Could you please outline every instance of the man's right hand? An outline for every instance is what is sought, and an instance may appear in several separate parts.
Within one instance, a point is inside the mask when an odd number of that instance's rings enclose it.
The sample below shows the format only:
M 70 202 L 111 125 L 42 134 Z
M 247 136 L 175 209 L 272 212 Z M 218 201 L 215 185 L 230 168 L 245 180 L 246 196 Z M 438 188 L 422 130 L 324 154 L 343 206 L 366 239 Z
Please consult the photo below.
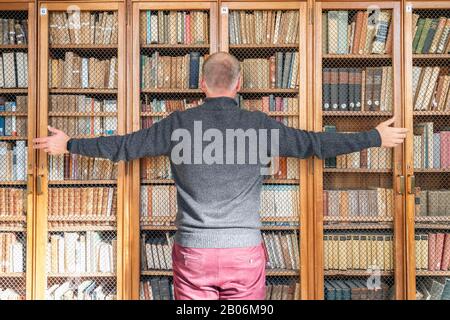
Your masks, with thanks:
M 381 140 L 381 146 L 390 148 L 395 147 L 403 143 L 404 139 L 406 138 L 406 134 L 408 131 L 408 129 L 404 128 L 389 127 L 395 122 L 395 117 L 390 119 L 379 124 L 376 128 L 380 134 Z
M 48 130 L 53 133 L 51 136 L 33 139 L 33 144 L 34 142 L 33 148 L 37 149 L 41 149 L 51 155 L 56 155 L 63 154 L 68 152 L 67 147 L 67 143 L 71 138 L 62 131 L 52 127 L 48 126 Z

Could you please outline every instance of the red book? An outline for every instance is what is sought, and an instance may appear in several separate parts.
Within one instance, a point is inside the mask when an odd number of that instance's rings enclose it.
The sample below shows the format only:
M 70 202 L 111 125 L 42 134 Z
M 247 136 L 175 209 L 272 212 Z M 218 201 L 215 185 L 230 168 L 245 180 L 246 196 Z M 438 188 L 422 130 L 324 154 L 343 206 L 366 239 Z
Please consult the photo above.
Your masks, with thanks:
M 434 271 L 435 264 L 436 258 L 436 249 L 435 251 L 436 245 L 436 234 L 430 233 L 428 236 L 428 270 L 430 271 Z
M 324 190 L 323 193 L 323 215 L 324 217 L 328 216 L 328 191 Z
M 443 256 L 444 244 L 445 234 L 443 233 L 438 233 L 436 236 L 436 247 L 435 251 L 436 251 L 435 261 L 435 265 L 434 270 L 441 270 L 441 264 Z
M 262 112 L 268 113 L 269 111 L 270 102 L 269 100 L 269 96 L 263 96 L 262 99 Z
M 287 158 L 285 157 L 281 157 L 277 160 L 279 160 L 279 166 L 277 174 L 277 178 L 280 179 L 286 179 L 287 177 Z
M 440 133 L 441 145 L 440 143 L 441 151 L 440 153 L 441 157 L 441 168 L 450 168 L 450 131 L 441 131 Z
M 450 262 L 450 233 L 446 233 L 445 236 L 443 252 L 442 260 L 441 265 L 441 269 L 442 271 L 446 271 L 449 270 Z
M 276 61 L 275 56 L 271 56 L 269 59 L 269 72 L 270 84 L 270 88 L 275 88 L 276 82 Z

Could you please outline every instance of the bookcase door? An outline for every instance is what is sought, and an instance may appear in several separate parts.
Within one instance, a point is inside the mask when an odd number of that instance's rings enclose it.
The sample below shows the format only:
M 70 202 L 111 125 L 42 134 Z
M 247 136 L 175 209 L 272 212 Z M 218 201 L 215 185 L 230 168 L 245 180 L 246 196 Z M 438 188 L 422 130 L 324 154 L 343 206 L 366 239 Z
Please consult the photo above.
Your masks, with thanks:
M 217 51 L 217 6 L 215 2 L 157 2 L 143 1 L 133 3 L 132 14 L 132 99 L 133 121 L 131 131 L 147 128 L 174 111 L 187 109 L 202 103 L 204 95 L 199 86 L 203 62 L 206 56 Z M 172 178 L 169 157 L 152 157 L 133 162 L 131 193 L 131 218 L 130 229 L 132 248 L 131 276 L 132 280 L 131 299 L 157 300 L 174 299 L 172 272 L 172 248 L 175 229 L 174 222 L 177 209 L 176 189 Z M 155 68 L 156 63 L 160 68 Z
M 403 295 L 403 233 L 402 228 L 404 216 L 403 202 L 402 151 L 400 147 L 395 149 L 375 148 L 323 161 L 315 160 L 315 204 L 316 282 L 317 298 L 330 300 L 381 299 L 401 299 Z M 315 130 L 320 131 L 355 132 L 372 129 L 379 123 L 395 116 L 395 126 L 402 126 L 400 62 L 400 4 L 393 2 L 317 2 L 315 16 Z
M 307 98 L 306 89 L 306 2 L 233 2 L 223 1 L 219 10 L 221 22 L 220 37 L 220 51 L 227 51 L 236 57 L 241 63 L 243 78 L 243 85 L 238 97 L 241 108 L 263 111 L 280 122 L 292 127 L 306 129 L 306 115 Z M 306 244 L 306 204 L 306 162 L 291 158 L 280 158 L 278 167 L 274 168 L 273 174 L 264 181 L 261 197 L 260 211 L 262 223 L 262 234 L 268 253 L 269 259 L 266 269 L 266 299 L 307 299 L 307 283 L 304 265 L 308 263 Z
M 450 298 L 450 202 L 450 48 L 449 43 L 450 21 L 450 3 L 447 1 L 405 2 L 405 102 L 407 123 L 410 130 L 409 138 L 407 142 L 407 171 L 408 177 L 407 198 L 408 263 L 408 298 L 423 300 L 444 300 Z
M 31 291 L 32 235 L 33 199 L 33 158 L 34 152 L 28 148 L 30 141 L 34 134 L 33 122 L 34 118 L 35 93 L 33 88 L 35 74 L 33 70 L 35 63 L 35 12 L 33 3 L 0 3 L 0 72 L 0 233 L 0 300 L 14 300 L 29 299 L 33 296 Z
M 37 259 L 36 280 L 37 299 L 93 299 L 97 300 L 122 298 L 121 268 L 122 264 L 122 204 L 124 169 L 124 163 L 113 163 L 108 160 L 69 154 L 52 157 L 40 151 L 39 157 L 37 183 L 38 215 L 36 243 Z M 79 3 L 75 2 L 42 2 L 39 6 L 39 136 L 48 136 L 47 125 L 63 130 L 71 137 L 86 138 L 125 133 L 124 105 L 125 67 L 124 33 L 125 25 L 125 4 L 120 2 Z

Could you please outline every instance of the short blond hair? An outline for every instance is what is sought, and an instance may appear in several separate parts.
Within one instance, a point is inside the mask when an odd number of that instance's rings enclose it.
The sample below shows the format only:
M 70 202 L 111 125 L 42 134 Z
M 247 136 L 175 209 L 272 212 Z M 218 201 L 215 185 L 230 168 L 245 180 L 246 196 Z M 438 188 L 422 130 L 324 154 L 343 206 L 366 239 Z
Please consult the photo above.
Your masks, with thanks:
M 231 90 L 236 83 L 240 76 L 241 69 L 240 62 L 232 55 L 228 53 L 224 52 L 219 52 L 211 55 L 207 58 L 203 65 L 203 77 L 205 81 L 208 88 L 214 91 L 217 90 Z

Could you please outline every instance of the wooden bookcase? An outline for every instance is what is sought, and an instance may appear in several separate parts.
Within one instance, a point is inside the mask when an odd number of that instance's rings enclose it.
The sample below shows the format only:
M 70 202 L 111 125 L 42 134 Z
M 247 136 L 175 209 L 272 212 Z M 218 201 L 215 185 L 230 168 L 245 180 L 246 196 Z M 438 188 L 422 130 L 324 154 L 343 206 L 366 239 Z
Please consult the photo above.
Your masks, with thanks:
M 450 213 L 447 208 L 450 198 L 444 194 L 449 188 L 449 170 L 445 158 L 445 153 L 440 140 L 450 129 L 450 120 L 449 113 L 438 104 L 439 100 L 438 94 L 434 95 L 434 91 L 438 89 L 440 78 L 449 75 L 450 53 L 432 47 L 433 43 L 420 45 L 416 39 L 416 26 L 421 19 L 431 19 L 436 20 L 442 17 L 450 19 L 450 3 L 446 1 L 405 1 L 404 6 L 404 86 L 405 90 L 404 99 L 406 126 L 410 129 L 405 146 L 406 153 L 405 162 L 405 167 L 407 178 L 406 206 L 407 210 L 406 223 L 407 275 L 407 299 L 424 299 L 426 292 L 449 276 L 450 271 L 441 265 L 442 251 L 439 252 L 437 237 L 441 237 L 440 244 L 441 250 L 444 243 L 442 236 L 449 233 L 450 227 Z M 427 130 L 434 133 L 430 142 L 419 145 L 416 138 L 421 136 L 421 124 L 434 123 Z M 431 76 L 420 76 L 428 68 L 437 68 L 432 71 L 438 72 L 439 76 L 434 83 Z M 436 249 L 432 249 L 434 240 Z M 431 93 L 431 99 L 426 97 Z M 420 90 L 423 84 L 424 89 Z
M 125 169 L 123 162 L 115 165 L 108 161 L 99 159 L 90 162 L 78 157 L 58 159 L 39 152 L 36 188 L 38 218 L 36 222 L 36 282 L 35 295 L 36 299 L 61 298 L 55 287 L 68 286 L 74 291 L 84 285 L 87 293 L 110 299 L 122 299 L 123 235 L 123 204 Z M 39 2 L 39 84 L 38 136 L 48 135 L 47 124 L 72 130 L 72 135 L 82 137 L 125 133 L 125 65 L 126 61 L 125 40 L 125 3 L 120 1 L 64 2 Z
M 366 283 L 355 283 L 352 279 L 362 279 L 371 287 L 392 287 L 391 292 L 387 298 L 402 299 L 404 287 L 404 266 L 402 262 L 404 258 L 404 203 L 403 150 L 399 146 L 390 155 L 385 149 L 369 151 L 368 158 L 369 163 L 365 164 L 365 157 L 357 154 L 349 160 L 341 158 L 326 163 L 316 158 L 314 173 L 315 178 L 314 191 L 315 216 L 314 220 L 315 230 L 314 236 L 315 246 L 315 276 L 316 298 L 321 299 L 329 297 L 340 284 L 360 286 Z M 380 122 L 395 116 L 395 126 L 401 126 L 404 122 L 401 100 L 401 48 L 398 44 L 401 40 L 401 15 L 399 2 L 345 2 L 326 1 L 315 3 L 314 63 L 315 67 L 315 90 L 314 129 L 321 132 L 324 126 L 336 126 L 330 130 L 345 132 L 366 130 L 370 129 Z M 346 21 L 345 27 L 355 20 L 358 11 L 365 12 L 369 18 L 375 9 L 381 17 L 381 12 L 390 12 L 390 21 L 392 49 L 388 54 L 383 50 L 374 50 L 372 46 L 357 40 L 353 42 L 359 44 L 348 50 L 347 43 L 341 44 L 343 33 L 338 34 L 338 30 L 342 30 L 336 17 Z M 391 72 L 391 81 L 386 82 L 384 96 L 390 94 L 392 101 L 381 100 L 379 106 L 371 101 L 378 99 L 361 100 L 361 111 L 351 111 L 350 100 L 358 96 L 355 89 L 353 98 L 349 97 L 340 101 L 334 99 L 336 91 L 344 88 L 339 97 L 345 97 L 345 86 L 339 86 L 339 82 L 347 84 L 345 74 L 349 69 L 357 74 L 363 70 L 362 77 L 375 71 L 374 67 L 392 67 L 382 73 L 387 78 Z M 387 161 L 381 167 L 372 165 L 370 159 L 379 160 Z M 369 94 L 364 96 L 366 81 L 361 84 L 361 94 L 366 98 L 374 97 Z M 368 260 L 357 259 L 358 255 L 366 255 Z M 372 209 L 364 209 L 372 201 Z M 329 88 L 330 96 L 322 93 Z M 359 82 L 354 73 L 354 84 Z M 369 249 L 378 255 L 368 254 Z M 327 24 L 331 16 L 332 25 Z M 356 193 L 348 190 L 361 190 Z M 372 216 L 375 207 L 377 214 Z M 378 191 L 365 191 L 374 189 Z M 331 84 L 326 86 L 321 83 Z
M 0 272 L 0 287 L 5 299 L 7 290 L 11 291 L 6 295 L 13 299 L 31 299 L 33 287 L 33 226 L 34 205 L 33 201 L 34 187 L 34 153 L 32 149 L 26 147 L 31 145 L 31 140 L 35 135 L 34 130 L 36 83 L 35 75 L 36 53 L 35 6 L 33 2 L 16 2 L 0 1 L 0 19 L 22 25 L 26 41 L 23 41 L 23 37 L 14 31 L 12 39 L 10 33 L 7 39 L 3 38 L 0 47 L 0 54 L 2 58 L 2 79 L 13 76 L 15 85 L 3 83 L 0 89 L 1 104 L 4 109 L 0 112 L 5 131 L 0 136 L 0 142 L 2 150 L 2 168 L 0 172 L 0 186 L 2 194 L 2 209 L 0 213 L 0 244 L 7 250 L 2 252 L 2 268 Z M 20 69 L 7 68 L 4 59 L 6 54 L 14 55 L 12 61 Z M 12 155 L 13 147 L 16 153 L 20 148 L 21 158 L 17 158 L 17 162 L 13 168 Z M 6 262 L 8 257 L 13 257 L 13 263 Z M 22 61 L 22 68 L 17 64 L 14 60 Z M 6 247 L 14 244 L 15 253 L 12 248 Z M 26 72 L 21 77 L 18 72 Z M 28 21 L 26 25 L 22 24 L 24 20 Z
M 220 51 L 226 51 L 234 55 L 242 62 L 243 72 L 243 87 L 239 93 L 245 106 L 246 100 L 278 99 L 282 101 L 298 101 L 292 108 L 279 111 L 275 105 L 275 111 L 269 107 L 259 106 L 259 109 L 291 126 L 303 129 L 307 129 L 307 107 L 310 102 L 307 93 L 308 84 L 307 77 L 307 57 L 309 44 L 307 42 L 307 3 L 302 1 L 260 1 L 256 2 L 240 1 L 221 1 L 220 6 Z M 295 292 L 290 299 L 304 299 L 313 298 L 310 294 L 312 287 L 308 287 L 313 281 L 307 265 L 312 261 L 308 255 L 309 218 L 307 197 L 308 165 L 306 160 L 293 160 L 286 168 L 288 180 L 283 174 L 265 180 L 261 205 L 264 209 L 264 203 L 269 200 L 264 197 L 264 188 L 275 190 L 274 201 L 284 201 L 296 203 L 289 217 L 283 217 L 277 212 L 261 212 L 263 224 L 262 229 L 269 258 L 269 266 L 266 270 L 268 298 L 276 299 L 277 295 L 285 295 L 286 286 L 291 286 Z M 268 59 L 281 53 L 282 57 L 275 62 L 288 61 L 288 54 L 297 55 L 297 64 L 293 63 L 292 69 L 296 68 L 300 79 L 297 86 L 287 86 L 276 83 L 269 88 L 246 81 L 246 64 L 249 59 Z M 299 252 L 291 252 L 297 263 L 291 267 L 288 263 L 280 269 L 276 262 L 278 258 L 274 243 L 285 236 L 295 234 Z M 279 16 L 287 21 L 294 21 L 292 29 L 285 29 L 276 37 L 277 31 L 268 31 L 266 22 Z M 263 77 L 265 71 L 263 62 L 256 60 L 256 65 L 247 67 L 255 72 L 256 78 Z M 252 29 L 252 19 L 260 22 L 261 34 L 258 34 L 259 28 Z M 294 194 L 285 194 L 280 191 L 286 188 L 294 188 Z M 289 243 L 281 240 L 279 248 L 284 249 L 289 248 Z M 273 72 L 274 76 L 280 73 L 279 69 Z M 286 37 L 286 33 L 298 36 Z M 287 70 L 283 67 L 283 75 Z
M 130 121 L 128 131 L 136 131 L 168 115 L 175 110 L 182 110 L 193 105 L 205 97 L 197 85 L 189 86 L 189 79 L 173 83 L 174 73 L 167 74 L 168 64 L 178 74 L 184 70 L 193 55 L 198 55 L 200 69 L 202 57 L 217 51 L 217 3 L 212 1 L 133 1 L 130 13 L 132 28 L 130 35 L 130 58 L 131 92 L 128 97 Z M 161 296 L 152 297 L 158 299 L 173 297 L 172 284 L 172 267 L 166 263 L 171 261 L 171 249 L 169 237 L 173 236 L 175 229 L 174 222 L 176 211 L 175 199 L 176 195 L 174 183 L 171 177 L 168 159 L 163 157 L 133 161 L 130 167 L 130 200 L 128 208 L 129 212 L 129 238 L 130 260 L 128 278 L 131 284 L 128 291 L 130 299 L 148 299 L 149 297 L 143 294 L 145 286 L 157 285 L 161 288 Z M 157 83 L 157 77 L 164 78 L 158 72 L 144 79 L 142 69 L 149 59 L 157 59 L 158 63 L 165 64 L 162 71 L 171 83 Z M 164 256 L 166 262 L 153 265 L 144 260 L 146 249 L 151 255 L 157 252 L 159 257 Z M 158 33 L 152 31 L 156 26 Z

